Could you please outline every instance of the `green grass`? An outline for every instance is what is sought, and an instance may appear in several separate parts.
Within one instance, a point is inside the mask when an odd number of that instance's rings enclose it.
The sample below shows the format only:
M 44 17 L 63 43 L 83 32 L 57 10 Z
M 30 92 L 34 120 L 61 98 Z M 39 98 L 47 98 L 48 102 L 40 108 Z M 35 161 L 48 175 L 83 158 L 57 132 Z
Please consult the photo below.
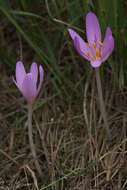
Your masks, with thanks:
M 96 0 L 94 5 L 91 0 L 89 4 L 85 1 L 80 2 L 77 0 L 73 2 L 71 1 L 66 4 L 61 8 L 56 1 L 56 7 L 52 2 L 48 2 L 52 17 L 52 18 L 49 15 L 44 16 L 33 12 L 31 12 L 31 6 L 30 1 L 16 1 L 16 9 L 10 9 L 6 1 L 0 0 L 0 8 L 2 12 L 12 24 L 21 35 L 27 42 L 31 48 L 33 48 L 36 53 L 40 58 L 42 64 L 46 66 L 50 72 L 52 72 L 55 77 L 55 79 L 53 83 L 54 87 L 58 92 L 61 85 L 62 86 L 61 90 L 67 95 L 66 83 L 69 83 L 65 80 L 63 82 L 63 78 L 65 79 L 64 74 L 60 69 L 56 59 L 56 53 L 57 49 L 61 43 L 61 38 L 66 30 L 66 26 L 53 21 L 53 17 L 78 27 L 85 31 L 85 18 L 86 14 L 91 10 L 89 9 L 94 9 L 94 11 L 97 15 L 99 19 L 103 36 L 105 35 L 106 26 L 110 26 L 113 32 L 115 39 L 115 53 L 112 58 L 110 62 L 111 69 L 115 77 L 117 74 L 117 79 L 121 87 L 127 84 L 125 70 L 127 66 L 126 61 L 127 50 L 126 46 L 127 42 L 126 35 L 127 33 L 125 28 L 126 26 L 126 20 L 125 18 L 126 14 L 124 11 L 124 4 L 123 0 L 118 1 L 114 0 L 110 1 L 111 0 L 103 1 L 99 0 L 97 4 Z M 1 55 L 5 62 L 13 65 L 14 62 L 7 53 L 2 51 Z M 43 7 L 47 5 L 42 1 L 34 2 L 35 6 L 39 5 Z M 45 25 L 51 30 L 51 34 L 46 32 L 45 31 L 45 27 L 42 26 Z M 54 41 L 50 42 L 49 36 L 52 38 L 52 33 L 54 37 Z M 120 68 L 120 72 L 118 74 L 117 70 L 118 66 Z M 114 61 L 115 56 L 118 62 Z M 58 80 L 59 86 L 56 84 Z M 44 50 L 43 45 L 45 48 Z

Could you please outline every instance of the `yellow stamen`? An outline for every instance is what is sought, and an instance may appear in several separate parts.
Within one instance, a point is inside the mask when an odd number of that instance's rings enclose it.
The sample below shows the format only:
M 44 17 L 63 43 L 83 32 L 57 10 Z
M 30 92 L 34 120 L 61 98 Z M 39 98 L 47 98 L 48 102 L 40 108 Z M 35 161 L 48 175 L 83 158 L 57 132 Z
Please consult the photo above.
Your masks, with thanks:
M 96 50 L 96 57 L 99 57 L 100 53 L 100 51 L 96 48 L 95 52 Z
M 103 56 L 103 52 L 98 49 L 94 43 L 92 43 L 92 45 L 95 51 L 95 55 L 97 55 L 95 57 L 92 55 L 91 54 L 89 51 L 88 54 L 87 54 L 89 58 L 93 61 L 101 60 L 102 56 Z M 104 46 L 104 44 L 98 41 L 95 41 L 102 46 Z M 87 42 L 86 44 L 90 49 L 90 46 Z
M 95 57 L 90 54 L 90 52 L 88 52 L 88 57 L 93 61 L 97 60 L 96 59 Z
M 90 46 L 87 42 L 86 44 L 89 49 L 90 47 Z
M 97 49 L 95 44 L 93 42 L 92 44 L 96 51 L 96 49 Z
M 97 57 L 101 57 L 101 53 L 99 49 L 96 49 L 96 55 Z
M 103 46 L 105 45 L 101 42 L 97 41 L 96 42 L 102 46 Z

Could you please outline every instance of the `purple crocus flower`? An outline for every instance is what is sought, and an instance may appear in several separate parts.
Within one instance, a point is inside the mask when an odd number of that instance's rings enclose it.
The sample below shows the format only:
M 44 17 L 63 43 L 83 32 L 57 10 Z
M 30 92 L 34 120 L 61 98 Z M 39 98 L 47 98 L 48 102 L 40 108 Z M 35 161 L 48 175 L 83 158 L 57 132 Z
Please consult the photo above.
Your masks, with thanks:
M 89 60 L 92 67 L 98 67 L 100 66 L 102 62 L 106 61 L 112 52 L 114 48 L 114 40 L 110 27 L 107 27 L 105 39 L 104 40 L 102 44 L 101 37 L 101 33 L 100 26 L 97 19 L 96 15 L 91 12 L 89 12 L 86 17 L 86 32 L 88 43 L 85 42 L 74 30 L 70 29 L 68 30 L 74 42 L 75 47 L 80 55 L 84 57 L 85 59 Z
M 22 93 L 24 97 L 27 101 L 27 102 L 32 104 L 34 101 L 40 90 L 42 83 L 44 75 L 44 71 L 42 67 L 43 66 L 39 66 L 40 77 L 40 81 L 38 86 L 37 88 L 38 72 L 38 67 L 36 63 L 32 63 L 32 64 L 30 68 L 30 73 L 26 73 L 23 63 L 20 61 L 18 61 L 16 65 L 16 79 L 15 81 L 13 77 L 13 80 L 14 82 L 19 89 L 21 93 Z

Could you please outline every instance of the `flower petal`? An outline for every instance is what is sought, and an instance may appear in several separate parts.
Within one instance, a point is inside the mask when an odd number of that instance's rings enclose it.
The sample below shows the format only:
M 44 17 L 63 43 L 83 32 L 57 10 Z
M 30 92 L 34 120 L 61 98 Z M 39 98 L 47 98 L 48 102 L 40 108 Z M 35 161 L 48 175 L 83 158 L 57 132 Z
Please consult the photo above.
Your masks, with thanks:
M 103 54 L 102 62 L 103 60 L 103 62 L 107 59 L 114 49 L 114 39 L 112 35 L 112 33 L 110 27 L 108 27 L 106 31 L 106 35 L 103 43 L 104 45 L 102 48 Z
M 16 77 L 17 85 L 20 89 L 21 88 L 23 80 L 26 74 L 23 63 L 20 61 L 19 60 L 16 64 Z
M 89 47 L 87 46 L 85 42 L 74 30 L 70 29 L 68 29 L 70 35 L 74 42 L 75 47 L 80 55 L 89 60 L 89 57 L 87 56 Z
M 37 96 L 39 92 L 42 85 L 42 84 L 44 77 L 44 70 L 42 66 L 40 65 L 39 69 L 40 75 L 40 80 L 36 94 L 36 96 Z
M 38 76 L 38 68 L 36 63 L 34 62 L 33 62 L 30 69 L 30 73 L 32 73 L 33 77 L 33 81 L 35 84 L 36 87 Z
M 36 97 L 36 87 L 34 82 L 32 73 L 27 73 L 29 74 L 26 74 L 25 78 L 24 78 L 21 91 L 25 98 L 29 103 L 33 103 Z
M 103 61 L 92 61 L 90 62 L 91 66 L 95 68 L 100 66 L 102 62 Z
M 89 12 L 86 17 L 86 29 L 87 39 L 89 44 L 95 43 L 96 41 L 100 41 L 101 43 L 101 32 L 99 23 L 97 18 L 95 14 L 91 12 Z

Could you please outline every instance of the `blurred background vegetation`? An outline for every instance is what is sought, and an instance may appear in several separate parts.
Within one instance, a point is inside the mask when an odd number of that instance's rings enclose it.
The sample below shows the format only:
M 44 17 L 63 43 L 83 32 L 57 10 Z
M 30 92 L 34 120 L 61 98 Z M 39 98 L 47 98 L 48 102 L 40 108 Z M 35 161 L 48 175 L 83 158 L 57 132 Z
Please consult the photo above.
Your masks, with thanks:
M 30 158 L 27 135 L 27 115 L 23 98 L 18 91 L 11 80 L 11 76 L 15 74 L 15 66 L 17 61 L 22 60 L 27 70 L 33 61 L 42 65 L 45 71 L 45 77 L 40 95 L 34 108 L 35 113 L 33 122 L 35 126 L 44 124 L 47 128 L 43 127 L 42 132 L 44 135 L 43 141 L 41 131 L 35 129 L 34 133 L 40 157 L 40 162 L 48 163 L 53 162 L 52 166 L 47 172 L 47 168 L 43 167 L 44 173 L 48 177 L 43 180 L 37 180 L 40 188 L 58 179 L 68 173 L 76 167 L 81 167 L 80 163 L 84 162 L 83 169 L 91 161 L 95 160 L 100 154 L 105 154 L 105 147 L 103 151 L 98 148 L 98 155 L 94 155 L 98 147 L 103 144 L 102 140 L 96 141 L 100 132 L 100 127 L 98 131 L 94 125 L 101 121 L 97 100 L 97 94 L 95 84 L 94 70 L 90 65 L 88 61 L 79 56 L 68 33 L 67 29 L 72 28 L 76 31 L 86 40 L 85 21 L 85 17 L 90 10 L 97 15 L 101 28 L 103 39 L 104 39 L 106 28 L 110 25 L 115 41 L 115 48 L 113 53 L 107 61 L 101 65 L 101 76 L 106 104 L 110 118 L 109 119 L 112 128 L 113 142 L 110 150 L 114 150 L 122 140 L 126 138 L 126 130 L 121 127 L 126 126 L 127 100 L 126 96 L 127 74 L 127 6 L 126 0 L 15 0 L 11 1 L 7 0 L 0 0 L 0 107 L 1 135 L 0 140 L 1 156 L 0 160 L 2 164 L 0 164 L 1 171 L 0 173 L 2 184 L 9 186 L 14 185 L 16 180 L 22 184 L 19 187 L 15 185 L 14 189 L 29 189 L 25 180 L 27 178 L 34 187 L 30 186 L 30 189 L 37 189 L 35 181 L 36 175 L 29 170 L 28 175 L 26 170 L 21 171 L 25 164 L 29 163 Z M 45 189 L 71 189 L 85 189 L 85 185 L 81 187 L 82 182 L 91 189 L 95 186 L 96 179 L 100 180 L 99 177 L 94 178 L 94 172 L 102 171 L 100 164 L 97 170 L 91 166 L 92 170 L 87 180 L 88 183 L 84 182 L 84 174 L 69 178 L 66 183 L 62 178 L 62 182 Z M 86 99 L 87 113 L 89 124 L 84 119 L 83 111 L 84 89 L 87 91 Z M 93 141 L 90 150 L 90 155 L 83 156 L 86 152 L 83 139 L 89 139 L 90 142 Z M 106 188 L 109 187 L 113 189 L 117 187 L 111 185 L 116 183 L 114 181 L 109 185 L 109 181 L 114 179 L 112 174 L 110 180 L 106 181 L 104 176 L 102 186 Z M 124 175 L 121 170 L 116 172 L 116 175 L 123 176 L 121 179 L 121 189 L 124 185 Z M 80 159 L 77 154 L 82 148 L 83 145 L 83 154 Z M 87 136 L 87 124 L 90 125 L 92 129 Z M 56 154 L 54 164 L 52 158 L 53 150 Z M 46 146 L 49 156 L 46 157 L 44 148 Z M 19 173 L 15 171 L 20 166 Z M 13 161 L 8 157 L 9 156 L 13 157 Z M 43 143 L 40 149 L 40 141 Z M 109 172 L 114 174 L 116 170 Z M 34 172 L 34 165 L 31 166 Z M 50 128 L 46 126 L 51 124 Z M 87 174 L 85 174 L 85 179 L 87 178 Z M 93 139 L 91 140 L 90 133 Z M 124 150 L 126 153 L 126 146 Z M 112 158 L 116 161 L 118 159 Z M 8 174 L 8 167 L 10 168 Z M 123 159 L 123 165 L 125 160 Z

